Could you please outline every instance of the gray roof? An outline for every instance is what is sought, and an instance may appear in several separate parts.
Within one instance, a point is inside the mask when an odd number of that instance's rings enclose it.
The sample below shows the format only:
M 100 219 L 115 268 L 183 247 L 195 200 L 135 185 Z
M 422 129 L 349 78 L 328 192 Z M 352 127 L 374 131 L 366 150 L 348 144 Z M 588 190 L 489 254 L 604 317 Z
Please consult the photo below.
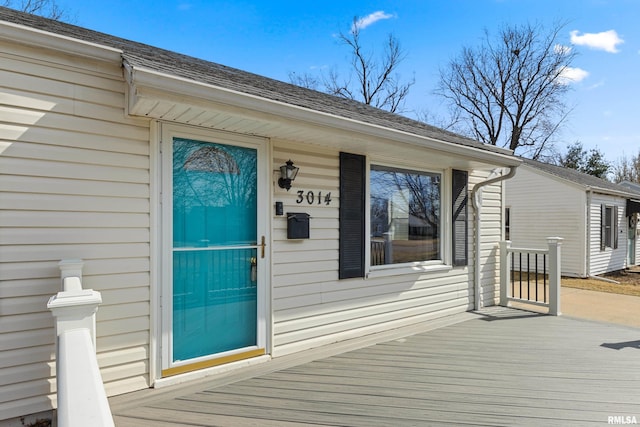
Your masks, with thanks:
M 620 183 L 620 185 L 631 190 L 639 193 L 640 195 L 640 183 L 632 182 L 628 181 L 624 181 Z
M 605 193 L 626 193 L 635 197 L 640 197 L 640 193 L 622 185 L 613 183 L 603 179 L 569 168 L 563 167 L 528 159 L 523 159 L 524 164 L 542 171 L 588 188 L 593 188 Z
M 358 102 L 326 94 L 193 57 L 120 38 L 61 22 L 0 7 L 0 19 L 9 22 L 121 50 L 126 61 L 135 67 L 142 67 L 169 75 L 175 76 L 280 102 L 365 123 L 406 132 L 416 135 L 450 143 L 477 148 L 501 154 L 511 154 L 511 151 L 479 142 L 448 131 Z

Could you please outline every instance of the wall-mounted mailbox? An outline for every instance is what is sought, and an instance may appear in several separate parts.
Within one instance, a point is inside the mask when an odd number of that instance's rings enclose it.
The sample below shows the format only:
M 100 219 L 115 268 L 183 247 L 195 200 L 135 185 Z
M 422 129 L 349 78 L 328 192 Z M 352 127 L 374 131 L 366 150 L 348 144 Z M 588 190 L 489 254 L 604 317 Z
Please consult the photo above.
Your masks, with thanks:
M 287 212 L 287 239 L 309 239 L 309 223 L 310 215 L 306 213 L 293 213 Z

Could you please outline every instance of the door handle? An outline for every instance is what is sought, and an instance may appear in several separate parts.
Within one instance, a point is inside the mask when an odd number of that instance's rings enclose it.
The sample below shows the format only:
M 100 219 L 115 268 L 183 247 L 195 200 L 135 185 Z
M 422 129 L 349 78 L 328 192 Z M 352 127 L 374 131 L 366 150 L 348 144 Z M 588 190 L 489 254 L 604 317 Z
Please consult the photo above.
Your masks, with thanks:
M 266 243 L 265 236 L 262 236 L 261 239 L 261 244 L 259 245 L 261 248 L 261 258 L 264 259 L 265 257 L 265 251 Z

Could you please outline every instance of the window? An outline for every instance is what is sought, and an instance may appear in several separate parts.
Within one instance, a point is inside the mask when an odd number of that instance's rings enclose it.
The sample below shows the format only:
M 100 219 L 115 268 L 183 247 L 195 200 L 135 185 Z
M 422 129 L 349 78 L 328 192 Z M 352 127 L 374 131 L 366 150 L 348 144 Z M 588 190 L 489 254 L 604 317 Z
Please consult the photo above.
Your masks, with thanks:
M 600 248 L 602 252 L 607 248 L 618 249 L 618 206 L 601 205 L 601 206 L 601 237 Z
M 604 232 L 604 236 L 605 240 L 604 245 L 606 247 L 612 247 L 612 238 L 611 234 L 613 221 L 613 208 L 610 206 L 605 206 Z
M 370 172 L 370 224 L 371 246 L 371 265 L 398 264 L 442 259 L 441 246 L 441 174 L 409 170 L 383 166 L 372 165 Z

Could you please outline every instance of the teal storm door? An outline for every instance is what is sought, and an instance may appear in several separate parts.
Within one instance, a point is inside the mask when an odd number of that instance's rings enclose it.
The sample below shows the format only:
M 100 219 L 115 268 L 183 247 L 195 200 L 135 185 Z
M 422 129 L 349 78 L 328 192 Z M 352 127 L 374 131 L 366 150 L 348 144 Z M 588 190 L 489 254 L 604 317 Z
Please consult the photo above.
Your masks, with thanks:
M 214 365 L 206 362 L 218 358 L 229 360 L 229 355 L 243 354 L 247 357 L 265 353 L 259 347 L 258 267 L 264 257 L 265 243 L 259 232 L 258 209 L 258 149 L 253 147 L 175 137 L 172 138 L 171 255 L 171 306 L 169 326 L 171 333 L 169 369 L 163 369 L 163 376 Z

